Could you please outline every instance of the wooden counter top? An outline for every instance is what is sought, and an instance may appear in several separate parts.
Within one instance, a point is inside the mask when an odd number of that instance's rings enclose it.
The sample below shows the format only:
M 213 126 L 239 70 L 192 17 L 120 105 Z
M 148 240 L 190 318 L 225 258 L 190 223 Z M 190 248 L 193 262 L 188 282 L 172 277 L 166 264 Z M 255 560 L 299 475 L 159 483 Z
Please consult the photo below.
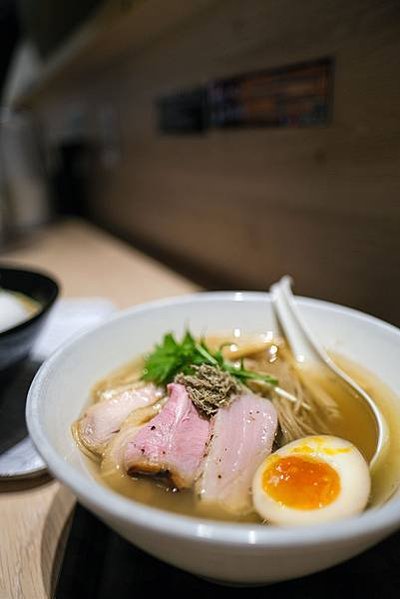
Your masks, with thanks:
M 170 270 L 125 244 L 81 221 L 72 220 L 52 226 L 36 236 L 23 248 L 0 255 L 0 261 L 4 264 L 18 264 L 45 269 L 57 276 L 61 283 L 63 296 L 68 297 L 100 296 L 109 298 L 120 308 L 158 298 L 196 291 L 196 286 Z M 39 481 L 0 483 L 0 599 L 42 599 L 51 597 L 62 552 L 62 533 L 74 503 L 74 498 L 68 490 L 56 481 L 45 477 Z

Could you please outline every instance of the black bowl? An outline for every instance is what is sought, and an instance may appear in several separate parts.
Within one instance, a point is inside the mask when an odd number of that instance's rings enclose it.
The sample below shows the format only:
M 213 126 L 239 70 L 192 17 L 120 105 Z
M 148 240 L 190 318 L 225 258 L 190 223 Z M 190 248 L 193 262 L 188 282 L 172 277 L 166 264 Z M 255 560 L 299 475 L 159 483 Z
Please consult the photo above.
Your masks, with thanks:
M 6 378 L 27 358 L 38 335 L 59 293 L 59 287 L 56 281 L 49 276 L 41 272 L 16 268 L 0 267 L 0 287 L 6 290 L 20 292 L 37 301 L 41 306 L 40 310 L 27 320 L 15 326 L 0 333 L 0 379 Z

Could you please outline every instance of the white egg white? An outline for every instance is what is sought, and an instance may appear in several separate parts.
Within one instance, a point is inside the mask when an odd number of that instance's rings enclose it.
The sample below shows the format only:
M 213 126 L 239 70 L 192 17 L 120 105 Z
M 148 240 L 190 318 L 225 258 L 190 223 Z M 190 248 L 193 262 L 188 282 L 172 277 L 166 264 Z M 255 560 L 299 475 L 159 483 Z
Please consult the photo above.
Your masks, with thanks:
M 266 458 L 255 473 L 252 486 L 253 502 L 255 509 L 263 519 L 271 523 L 282 525 L 308 525 L 333 521 L 358 514 L 364 510 L 368 502 L 371 485 L 369 467 L 359 450 L 350 442 L 337 437 L 326 435 L 306 437 L 295 441 L 284 446 Z M 334 469 L 340 478 L 340 490 L 337 497 L 328 505 L 314 509 L 300 509 L 289 507 L 274 499 L 264 490 L 262 481 L 264 472 L 275 456 L 287 457 L 292 456 L 303 457 L 326 463 Z

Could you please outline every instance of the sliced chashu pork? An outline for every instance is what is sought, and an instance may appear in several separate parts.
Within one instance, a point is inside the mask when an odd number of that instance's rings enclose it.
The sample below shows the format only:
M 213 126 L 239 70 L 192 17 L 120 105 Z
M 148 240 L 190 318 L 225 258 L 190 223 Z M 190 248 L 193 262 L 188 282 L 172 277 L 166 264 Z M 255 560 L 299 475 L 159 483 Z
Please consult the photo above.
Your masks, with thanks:
M 130 474 L 162 475 L 167 477 L 170 483 L 179 489 L 190 488 L 195 482 L 208 443 L 210 426 L 209 421 L 200 415 L 190 400 L 184 386 L 179 384 L 169 384 L 168 389 L 170 395 L 169 399 L 159 414 L 139 430 L 127 444 L 124 454 L 124 469 Z
M 164 391 L 151 383 L 140 386 L 133 385 L 129 388 L 123 388 L 120 393 L 113 394 L 110 399 L 105 399 L 94 404 L 89 407 L 82 418 L 75 425 L 75 434 L 82 445 L 94 454 L 101 455 L 104 451 L 108 443 L 115 434 L 119 432 L 122 424 L 129 415 L 134 411 L 143 408 L 151 406 L 160 400 L 163 395 Z
M 203 472 L 197 484 L 197 492 L 201 502 L 205 504 L 215 504 L 234 514 L 239 515 L 249 513 L 252 509 L 251 486 L 254 473 L 261 462 L 271 451 L 277 427 L 277 413 L 271 402 L 251 393 L 244 393 L 236 398 L 228 407 L 220 409 L 213 419 L 211 426 L 211 439 L 207 455 L 202 466 Z
M 120 477 L 126 474 L 124 467 L 124 453 L 128 442 L 134 438 L 142 426 L 156 416 L 164 406 L 167 400 L 166 396 L 154 404 L 150 406 L 134 410 L 124 421 L 119 432 L 111 438 L 103 453 L 100 467 L 102 476 L 105 480 L 111 480 L 115 477 Z

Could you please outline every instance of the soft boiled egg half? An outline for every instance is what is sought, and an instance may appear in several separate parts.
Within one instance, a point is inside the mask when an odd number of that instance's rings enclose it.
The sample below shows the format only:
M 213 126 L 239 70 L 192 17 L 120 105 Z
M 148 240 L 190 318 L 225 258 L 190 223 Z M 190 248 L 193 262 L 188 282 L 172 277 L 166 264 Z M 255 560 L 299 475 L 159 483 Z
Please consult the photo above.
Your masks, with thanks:
M 253 502 L 256 510 L 262 518 L 269 522 L 282 525 L 306 525 L 332 521 L 360 513 L 367 505 L 371 484 L 368 464 L 355 446 L 348 441 L 334 436 L 322 435 L 306 437 L 287 444 L 266 458 L 256 471 L 252 484 Z

